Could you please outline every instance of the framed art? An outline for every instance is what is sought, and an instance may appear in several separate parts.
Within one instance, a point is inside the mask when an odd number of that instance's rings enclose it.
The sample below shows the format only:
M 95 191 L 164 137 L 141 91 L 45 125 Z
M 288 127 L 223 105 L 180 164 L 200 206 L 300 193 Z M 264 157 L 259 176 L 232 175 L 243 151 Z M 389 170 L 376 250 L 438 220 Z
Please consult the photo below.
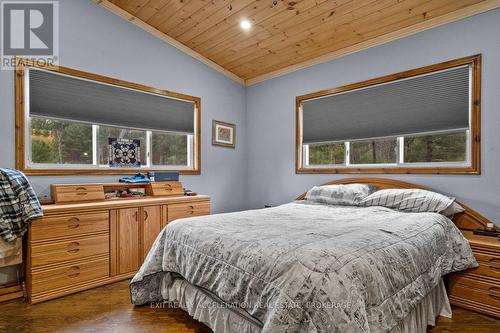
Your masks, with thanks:
M 236 129 L 236 125 L 215 120 L 212 120 L 212 144 L 226 147 L 235 148 Z

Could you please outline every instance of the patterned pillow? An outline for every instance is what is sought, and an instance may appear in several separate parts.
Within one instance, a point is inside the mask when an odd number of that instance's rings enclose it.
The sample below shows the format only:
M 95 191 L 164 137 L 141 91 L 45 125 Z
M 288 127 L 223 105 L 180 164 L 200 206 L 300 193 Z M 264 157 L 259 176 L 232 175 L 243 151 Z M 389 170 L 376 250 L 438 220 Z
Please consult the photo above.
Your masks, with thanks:
M 308 201 L 319 203 L 335 205 L 357 205 L 371 193 L 375 190 L 372 186 L 365 184 L 348 184 L 346 185 L 333 185 L 315 186 L 306 193 L 305 199 Z
M 362 206 L 381 206 L 397 210 L 409 212 L 434 212 L 439 213 L 443 211 L 453 204 L 455 199 L 454 198 L 450 198 L 441 194 L 425 190 L 417 189 L 387 189 L 383 190 L 377 191 L 362 200 L 360 204 Z

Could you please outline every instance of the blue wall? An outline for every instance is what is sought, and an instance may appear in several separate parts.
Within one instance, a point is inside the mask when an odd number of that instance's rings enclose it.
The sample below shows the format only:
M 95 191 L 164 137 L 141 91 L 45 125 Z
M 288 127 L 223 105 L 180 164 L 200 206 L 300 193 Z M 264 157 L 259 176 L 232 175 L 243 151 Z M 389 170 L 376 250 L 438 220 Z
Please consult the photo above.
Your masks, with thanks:
M 59 1 L 60 11 L 60 65 L 173 91 L 201 97 L 202 105 L 202 174 L 198 176 L 183 176 L 181 180 L 185 186 L 199 193 L 210 194 L 213 198 L 213 212 L 234 211 L 245 207 L 246 192 L 241 190 L 246 186 L 246 139 L 244 122 L 245 118 L 245 87 L 237 83 L 132 24 L 107 11 L 92 1 L 72 0 Z M 14 143 L 14 75 L 12 71 L 0 71 L 0 96 L 1 116 L 0 147 L 0 167 L 14 167 L 15 148 Z M 235 123 L 237 127 L 237 145 L 236 149 L 211 146 L 211 123 L 212 119 Z M 45 176 L 41 177 L 29 177 L 38 194 L 48 194 L 50 183 L 117 181 L 118 176 L 86 176 L 58 177 Z
M 417 183 L 454 196 L 500 225 L 500 36 L 500 9 L 486 13 L 430 30 L 386 44 L 276 78 L 247 88 L 247 114 L 246 127 L 248 138 L 248 195 L 250 207 L 262 207 L 266 204 L 279 204 L 289 201 L 312 186 L 351 175 L 313 175 L 295 174 L 295 97 L 300 95 L 440 62 L 481 53 L 483 54 L 482 82 L 482 172 L 481 176 L 461 175 L 396 175 L 388 177 Z

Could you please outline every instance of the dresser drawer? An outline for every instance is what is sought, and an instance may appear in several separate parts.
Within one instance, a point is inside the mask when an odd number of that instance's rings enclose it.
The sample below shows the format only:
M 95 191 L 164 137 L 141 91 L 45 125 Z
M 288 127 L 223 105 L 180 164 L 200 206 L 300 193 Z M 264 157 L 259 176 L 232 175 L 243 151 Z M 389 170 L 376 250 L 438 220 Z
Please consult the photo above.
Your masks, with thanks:
M 180 182 L 151 182 L 146 189 L 148 195 L 157 196 L 180 196 L 184 195 L 184 191 L 182 186 Z
M 66 261 L 80 259 L 109 253 L 109 234 L 100 236 L 75 238 L 71 240 L 61 241 L 56 241 L 45 244 L 37 244 L 31 246 L 31 263 L 33 267 L 51 264 L 61 263 Z
M 105 200 L 104 189 L 102 185 L 53 185 L 52 188 L 52 196 L 53 200 L 57 203 L 80 202 L 84 201 Z
M 500 285 L 484 281 L 473 280 L 461 275 L 451 275 L 449 282 L 449 295 L 451 296 L 474 301 L 482 304 L 486 304 L 500 309 Z
M 487 254 L 474 252 L 474 256 L 476 257 L 479 267 L 467 270 L 465 274 L 472 274 L 484 276 L 492 278 L 498 279 L 500 285 L 500 255 Z
M 32 293 L 39 293 L 67 287 L 74 287 L 82 283 L 89 281 L 109 277 L 109 258 L 103 258 L 105 259 L 94 260 L 81 263 L 71 264 L 56 268 L 46 269 L 32 273 Z
M 96 213 L 82 214 L 64 215 L 44 218 L 34 221 L 31 225 L 31 241 L 37 241 L 57 238 L 78 236 L 83 234 L 103 232 L 109 231 L 109 211 Z
M 202 202 L 184 203 L 172 204 L 168 205 L 168 221 L 172 221 L 181 218 L 196 216 L 209 215 L 210 213 L 210 204 L 207 200 Z

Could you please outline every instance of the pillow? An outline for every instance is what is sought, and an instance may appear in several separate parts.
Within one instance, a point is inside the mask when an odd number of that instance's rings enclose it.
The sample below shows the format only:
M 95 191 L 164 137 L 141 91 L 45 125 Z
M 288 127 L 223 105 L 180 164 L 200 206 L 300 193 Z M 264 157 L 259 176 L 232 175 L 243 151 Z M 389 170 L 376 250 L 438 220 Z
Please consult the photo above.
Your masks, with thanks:
M 451 218 L 456 214 L 464 212 L 465 210 L 463 207 L 456 202 L 453 202 L 452 204 L 442 211 L 441 210 L 441 214 Z
M 454 202 L 455 198 L 450 198 L 441 194 L 425 190 L 417 189 L 383 189 L 375 192 L 363 199 L 360 205 L 363 206 L 381 206 L 397 210 L 409 212 L 434 212 L 439 213 L 451 206 Z
M 345 185 L 333 185 L 315 186 L 306 193 L 305 199 L 312 202 L 335 205 L 357 205 L 365 198 L 375 190 L 372 186 L 365 184 L 349 184 Z

